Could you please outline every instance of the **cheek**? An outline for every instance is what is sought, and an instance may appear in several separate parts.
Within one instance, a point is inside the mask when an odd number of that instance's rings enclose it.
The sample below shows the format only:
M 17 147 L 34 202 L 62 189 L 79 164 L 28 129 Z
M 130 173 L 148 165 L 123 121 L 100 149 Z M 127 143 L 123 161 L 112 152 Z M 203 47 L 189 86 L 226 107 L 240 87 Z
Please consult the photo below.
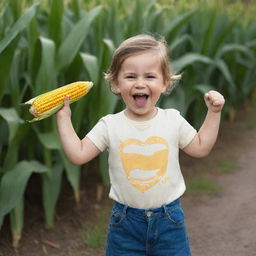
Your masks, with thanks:
M 152 94 L 158 97 L 159 96 L 165 91 L 165 87 L 161 86 L 160 88 L 159 85 L 157 86 L 152 87 Z

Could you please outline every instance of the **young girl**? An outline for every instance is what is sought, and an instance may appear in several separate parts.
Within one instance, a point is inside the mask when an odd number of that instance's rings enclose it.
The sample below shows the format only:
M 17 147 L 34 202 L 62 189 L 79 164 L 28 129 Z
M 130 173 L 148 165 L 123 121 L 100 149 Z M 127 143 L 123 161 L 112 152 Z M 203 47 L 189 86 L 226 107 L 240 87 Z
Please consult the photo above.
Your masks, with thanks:
M 77 165 L 85 164 L 107 148 L 109 152 L 109 170 L 111 187 L 109 197 L 115 201 L 110 221 L 106 254 L 108 256 L 140 256 L 144 255 L 165 256 L 191 256 L 189 244 L 184 222 L 184 216 L 179 199 L 185 191 L 185 186 L 178 159 L 179 149 L 194 157 L 202 157 L 207 155 L 211 150 L 216 140 L 220 123 L 221 111 L 224 104 L 224 97 L 216 91 L 209 91 L 204 98 L 208 111 L 203 124 L 198 132 L 174 109 L 162 109 L 155 106 L 161 95 L 167 92 L 176 78 L 170 71 L 167 45 L 163 39 L 157 39 L 148 35 L 139 35 L 125 40 L 114 53 L 112 62 L 106 77 L 110 84 L 113 93 L 120 95 L 126 106 L 123 111 L 103 117 L 85 137 L 80 141 L 73 128 L 71 121 L 71 111 L 69 107 L 68 97 L 65 98 L 65 105 L 57 114 L 57 124 L 64 151 L 71 162 Z

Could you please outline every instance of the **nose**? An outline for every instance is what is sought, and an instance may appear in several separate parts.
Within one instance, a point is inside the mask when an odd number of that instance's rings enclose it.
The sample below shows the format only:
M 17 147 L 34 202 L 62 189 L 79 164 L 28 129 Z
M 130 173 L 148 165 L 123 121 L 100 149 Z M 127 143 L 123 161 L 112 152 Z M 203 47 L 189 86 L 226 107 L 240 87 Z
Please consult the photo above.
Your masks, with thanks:
M 136 82 L 136 88 L 144 88 L 146 84 L 144 79 L 142 78 L 138 78 Z

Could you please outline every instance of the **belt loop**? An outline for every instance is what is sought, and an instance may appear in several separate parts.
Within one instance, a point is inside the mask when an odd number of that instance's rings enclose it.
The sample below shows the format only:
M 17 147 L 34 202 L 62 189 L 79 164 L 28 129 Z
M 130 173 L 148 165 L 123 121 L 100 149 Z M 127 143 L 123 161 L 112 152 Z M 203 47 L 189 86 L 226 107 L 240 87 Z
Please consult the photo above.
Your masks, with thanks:
M 122 214 L 125 216 L 127 212 L 128 206 L 129 205 L 124 205 Z
M 163 207 L 165 216 L 168 215 L 167 212 L 167 207 L 165 203 L 162 207 Z

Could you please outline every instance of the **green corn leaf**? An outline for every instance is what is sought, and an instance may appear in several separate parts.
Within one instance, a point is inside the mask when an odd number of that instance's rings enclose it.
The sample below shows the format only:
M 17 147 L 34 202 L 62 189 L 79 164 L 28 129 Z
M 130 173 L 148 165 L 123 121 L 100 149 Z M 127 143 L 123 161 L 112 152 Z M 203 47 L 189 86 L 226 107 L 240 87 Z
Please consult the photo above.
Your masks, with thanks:
M 241 88 L 241 90 L 243 94 L 244 97 L 247 98 L 251 96 L 252 95 L 250 95 L 253 90 L 253 88 L 256 88 L 256 71 L 255 73 L 256 66 L 256 62 L 252 63 L 251 61 L 250 66 L 246 71 Z
M 71 4 L 70 2 L 71 8 L 70 8 L 74 14 L 74 16 L 80 18 L 80 9 L 81 7 L 79 3 L 79 0 L 71 0 Z
M 80 201 L 80 192 L 79 188 L 80 178 L 80 166 L 78 166 L 71 164 L 69 160 L 66 157 L 63 151 L 60 151 L 61 158 L 65 168 L 65 172 L 67 176 L 67 178 L 73 190 L 76 202 L 79 203 Z
M 101 63 L 100 69 L 103 70 L 107 70 L 107 69 L 109 66 L 113 53 L 115 50 L 114 42 L 112 40 L 104 38 L 103 41 L 102 51 L 103 53 L 99 62 Z
M 12 63 L 15 50 L 17 46 L 17 40 L 15 40 L 9 44 L 1 54 L 0 52 L 0 64 L 1 68 L 0 77 L 0 102 L 1 102 L 5 92 L 6 86 L 7 88 L 7 83 L 6 81 L 11 68 Z
M 60 193 L 61 185 L 62 178 L 63 166 L 59 160 L 52 168 L 51 171 L 51 175 L 44 174 L 42 175 L 43 191 L 43 204 L 46 222 L 46 227 L 49 228 L 53 227 L 54 222 L 55 210 L 57 201 Z
M 9 6 L 12 12 L 12 14 L 15 20 L 16 20 L 20 17 L 22 10 L 22 1 L 10 1 L 9 4 Z
M 192 36 L 186 34 L 184 35 L 183 35 L 174 39 L 173 42 L 171 42 L 169 46 L 170 48 L 171 54 L 180 46 L 186 43 L 188 43 L 192 46 L 194 42 L 194 40 Z
M 18 127 L 19 129 L 20 124 L 24 123 L 24 121 L 20 118 L 18 114 L 14 108 L 0 108 L 0 116 L 1 116 L 5 119 L 8 124 L 9 130 L 9 142 L 10 144 L 16 134 Z
M 84 65 L 89 74 L 90 80 L 97 85 L 99 80 L 99 74 L 100 70 L 99 69 L 99 65 L 98 58 L 96 56 L 86 53 L 80 53 L 81 58 Z
M 102 116 L 109 113 L 113 113 L 119 98 L 110 91 L 109 85 L 106 81 L 102 79 L 100 83 L 98 85 L 92 92 L 90 100 L 90 109 L 93 109 L 93 113 L 90 113 L 90 126 L 94 125 Z M 106 70 L 110 62 L 112 54 L 115 48 L 113 43 L 112 40 L 107 39 L 103 39 L 103 53 L 101 61 L 100 60 L 101 65 L 100 70 Z M 99 105 L 98 103 L 98 99 L 100 98 L 101 100 Z
M 21 138 L 17 136 L 15 136 L 13 140 L 9 143 L 8 144 L 8 148 L 7 148 L 3 163 L 3 167 L 5 171 L 8 171 L 13 168 L 16 163 L 18 160 L 19 147 L 21 142 Z
M 203 40 L 202 47 L 200 53 L 203 55 L 209 55 L 210 46 L 211 46 L 213 39 L 214 33 L 215 23 L 217 16 L 217 11 L 213 10 L 209 15 L 210 17 L 207 19 L 209 20 L 207 28 L 205 33 L 202 38 Z
M 178 87 L 173 91 L 171 95 L 164 98 L 161 104 L 163 108 L 173 108 L 178 109 L 183 116 L 186 116 L 188 110 L 190 105 L 194 100 L 195 99 L 195 95 L 189 96 L 186 91 L 183 87 Z
M 10 213 L 10 223 L 12 235 L 12 243 L 14 248 L 17 248 L 19 244 L 20 238 L 21 240 L 21 235 L 24 224 L 24 200 L 23 195 L 20 201 L 19 201 Z
M 212 85 L 208 84 L 196 84 L 194 88 L 202 94 L 204 94 L 210 91 L 211 90 L 215 90 L 215 89 Z
M 103 39 L 103 42 L 104 44 L 107 48 L 111 55 L 113 55 L 111 54 L 115 51 L 115 47 L 113 41 L 109 39 Z
M 22 125 L 24 122 L 18 115 L 15 109 L 13 108 L 0 108 L 0 114 L 7 123 L 8 130 L 9 132 L 8 141 L 8 145 L 4 159 L 3 164 L 3 166 L 5 170 L 6 171 L 10 169 L 15 165 L 18 158 L 18 153 L 20 148 L 20 144 L 24 137 L 27 131 L 27 127 L 24 125 Z
M 158 31 L 159 34 L 163 35 L 163 31 L 165 27 L 165 18 L 166 18 L 165 14 L 167 13 L 169 7 L 158 5 L 156 1 L 153 0 L 146 10 L 147 13 L 146 18 L 144 23 L 144 27 L 143 31 Z
M 51 150 L 61 150 L 61 146 L 60 142 L 59 137 L 56 131 L 47 132 L 41 133 L 35 126 L 34 128 L 35 130 L 40 142 L 44 146 L 45 150 L 44 159 L 45 163 L 49 168 L 49 172 L 42 174 L 43 192 L 43 204 L 45 216 L 46 223 L 46 227 L 49 228 L 53 226 L 54 220 L 55 209 L 58 197 L 59 197 L 62 177 L 63 165 L 59 159 L 56 164 L 52 166 L 52 161 Z
M 41 94 L 49 91 L 55 89 L 57 83 L 55 63 L 55 43 L 51 40 L 40 36 L 39 40 L 41 47 L 41 62 L 37 77 L 36 78 L 36 86 L 35 95 L 39 95 Z
M 0 43 L 0 54 L 5 49 L 18 34 L 21 31 L 27 27 L 35 15 L 36 13 L 36 8 L 38 7 L 39 3 L 37 3 L 33 5 L 18 19 L 18 20 L 13 26 L 7 33 L 4 38 Z
M 178 59 L 173 61 L 172 63 L 172 67 L 175 71 L 175 73 L 177 73 L 184 69 L 186 67 L 190 65 L 192 65 L 196 62 L 199 62 L 210 65 L 211 64 L 213 64 L 213 62 L 209 57 L 196 53 L 188 53 Z
M 109 175 L 108 168 L 108 153 L 109 152 L 106 151 L 102 152 L 99 156 L 99 170 L 101 175 L 102 181 L 104 186 L 109 187 L 110 185 Z
M 80 56 L 82 60 L 82 62 L 89 75 L 89 79 L 87 80 L 93 81 L 93 83 L 97 86 L 95 87 L 99 87 L 100 71 L 99 62 L 97 57 L 91 54 L 85 53 L 80 53 Z M 94 88 L 90 94 L 83 100 L 78 102 L 75 107 L 74 109 L 73 120 L 75 130 L 79 132 L 80 129 L 83 121 L 85 117 L 84 113 L 89 111 L 89 107 L 92 96 L 98 88 Z
M 89 120 L 86 119 L 88 115 L 87 114 L 90 110 L 89 105 L 90 107 L 90 103 L 91 97 L 90 98 L 91 92 L 87 97 L 82 100 L 78 101 L 74 107 L 74 109 L 72 113 L 72 120 L 74 128 L 77 132 L 78 134 L 80 130 L 81 132 L 81 127 L 83 123 L 84 123 L 88 124 Z M 85 130 L 83 128 L 82 130 L 82 134 L 84 134 Z M 87 129 L 89 128 L 87 127 L 86 127 Z
M 134 3 L 134 8 L 133 8 L 131 13 L 127 14 L 126 21 L 126 30 L 124 33 L 124 37 L 126 38 L 132 35 L 142 32 L 143 24 L 143 11 L 142 2 L 144 1 L 139 0 L 135 0 Z
M 33 172 L 38 173 L 44 173 L 50 170 L 45 166 L 36 161 L 21 161 L 16 164 L 14 168 L 7 172 L 3 175 L 0 181 L 0 228 L 3 221 L 4 216 L 12 210 L 22 198 L 24 192 L 29 178 Z
M 28 58 L 28 64 L 27 75 L 29 78 L 30 82 L 29 84 L 32 90 L 34 90 L 34 86 L 36 78 L 41 62 L 41 51 L 40 47 L 37 46 L 40 45 L 40 41 L 38 39 L 40 36 L 41 31 L 37 22 L 34 18 L 29 25 L 27 30 L 28 36 L 28 42 L 27 40 L 28 48 L 27 56 Z
M 99 42 L 101 41 L 100 38 L 104 37 L 104 33 L 103 35 L 102 31 L 104 29 L 108 31 L 108 37 L 112 38 L 112 40 L 117 41 L 119 40 L 123 33 L 123 31 L 121 32 L 120 24 L 121 25 L 119 17 L 118 19 L 118 14 L 120 10 L 120 2 L 123 2 L 118 0 L 119 3 L 116 1 L 109 1 L 111 2 L 107 8 L 107 15 L 106 19 L 102 14 L 100 17 L 100 32 L 97 36 L 98 39 L 95 41 Z
M 182 27 L 183 26 L 188 23 L 188 22 L 193 15 L 194 15 L 195 11 L 196 10 L 189 10 L 183 14 L 178 16 L 170 21 L 168 27 L 167 25 L 163 32 L 163 36 L 164 34 L 168 43 L 169 42 L 170 43 L 175 37 L 175 36 Z
M 252 41 L 247 42 L 245 45 L 249 48 L 255 48 L 256 46 L 256 40 L 252 40 Z
M 78 53 L 79 49 L 80 48 L 88 33 L 91 25 L 94 20 L 100 13 L 103 7 L 99 6 L 93 9 L 86 14 L 73 28 L 61 45 L 57 55 L 57 66 L 59 71 L 63 68 L 68 66 L 73 60 Z
M 62 18 L 64 10 L 64 2 L 62 1 L 51 1 L 50 12 L 48 17 L 49 25 L 49 35 L 52 40 L 53 38 L 53 40 L 57 46 L 59 46 L 61 42 L 62 34 Z
M 243 53 L 249 57 L 249 58 L 254 59 L 254 55 L 253 53 L 249 48 L 245 46 L 240 44 L 230 43 L 225 45 L 220 49 L 219 50 L 217 54 L 216 53 L 216 58 L 220 58 L 225 54 L 232 52 L 239 52 Z
M 20 99 L 21 94 L 20 90 L 19 81 L 20 71 L 19 66 L 22 61 L 22 56 L 21 51 L 17 50 L 16 50 L 14 54 L 14 56 L 10 71 L 9 78 L 7 84 L 9 84 L 9 86 L 7 88 L 9 87 L 9 91 L 11 95 L 12 102 L 12 106 L 17 110 L 19 109 L 19 102 L 21 102 L 21 97 Z
M 226 39 L 232 32 L 232 30 L 236 24 L 237 21 L 235 20 L 231 22 L 218 34 L 218 40 L 216 40 L 216 43 L 214 47 L 213 48 L 211 56 L 213 56 L 214 57 L 217 53 L 221 47 L 224 43 Z M 223 26 L 223 24 L 220 24 L 220 26 Z
M 216 65 L 216 66 L 220 71 L 223 76 L 227 81 L 229 85 L 228 88 L 228 90 L 231 96 L 234 96 L 231 98 L 235 98 L 236 91 L 236 87 L 231 74 L 227 65 L 223 60 L 219 59 L 215 61 Z
M 43 146 L 47 149 L 52 150 L 59 150 L 61 149 L 61 145 L 60 141 L 59 136 L 56 131 L 46 132 L 43 133 L 38 131 L 38 129 L 34 127 L 34 129 L 36 132 L 39 139 L 39 140 Z

